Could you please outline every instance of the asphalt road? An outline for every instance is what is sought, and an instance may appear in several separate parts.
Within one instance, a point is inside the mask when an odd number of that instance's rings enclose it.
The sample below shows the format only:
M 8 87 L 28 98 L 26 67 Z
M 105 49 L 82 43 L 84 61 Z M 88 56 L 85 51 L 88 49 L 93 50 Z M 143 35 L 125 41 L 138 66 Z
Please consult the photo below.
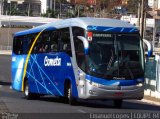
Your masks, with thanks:
M 137 114 L 143 114 L 144 115 L 138 115 L 139 116 L 144 116 L 145 113 L 146 114 L 152 118 L 154 118 L 152 114 L 156 113 L 157 115 L 156 114 L 157 119 L 159 119 L 160 117 L 160 106 L 150 104 L 145 102 L 134 100 L 125 100 L 121 109 L 114 108 L 112 102 L 113 101 L 92 101 L 88 102 L 84 101 L 81 100 L 77 106 L 71 106 L 65 102 L 64 102 L 58 98 L 49 96 L 47 97 L 41 97 L 40 99 L 36 100 L 26 100 L 24 97 L 23 93 L 12 90 L 10 86 L 11 84 L 11 56 L 7 55 L 0 55 L 0 113 L 6 112 L 15 114 L 19 114 L 20 118 L 21 113 L 26 116 L 26 119 L 28 119 L 32 117 L 34 118 L 38 116 L 38 118 L 46 118 L 46 116 L 48 116 L 47 118 L 56 116 L 56 118 L 61 117 L 67 118 L 68 119 L 81 118 L 95 118 L 98 116 L 96 115 L 91 115 L 95 113 L 98 114 L 112 113 L 110 114 L 117 113 L 122 114 L 126 113 L 132 116 L 134 115 L 136 119 L 137 115 Z M 57 113 L 59 114 L 54 114 Z

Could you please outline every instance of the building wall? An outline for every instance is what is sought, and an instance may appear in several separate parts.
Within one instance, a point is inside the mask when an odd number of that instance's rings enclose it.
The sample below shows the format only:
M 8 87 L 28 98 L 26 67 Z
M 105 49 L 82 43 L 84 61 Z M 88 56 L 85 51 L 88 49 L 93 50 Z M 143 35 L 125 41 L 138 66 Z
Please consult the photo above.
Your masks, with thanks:
M 6 46 L 12 46 L 13 42 L 12 34 L 16 33 L 15 32 L 24 30 L 27 28 L 0 28 L 0 50 L 5 50 Z
M 54 0 L 40 0 L 41 2 L 41 13 L 43 13 L 41 14 L 46 13 L 47 9 L 52 9 L 52 5 Z M 56 1 L 57 0 L 55 0 L 55 1 Z
M 2 2 L 4 3 L 3 8 L 3 13 L 4 15 L 8 15 L 12 12 L 9 12 L 11 11 L 13 12 L 14 10 L 14 15 L 18 14 L 24 16 L 25 14 L 25 16 L 29 14 L 27 14 L 29 10 L 30 7 L 30 11 L 33 13 L 30 15 L 36 16 L 40 16 L 41 10 L 41 1 L 39 0 L 11 0 L 11 2 L 6 1 Z M 1 3 L 0 5 L 2 6 Z M 41 0 L 43 1 L 45 0 Z
M 152 8 L 153 8 L 154 4 L 154 0 L 148 0 L 148 6 Z
M 153 10 L 159 10 L 160 8 L 160 0 L 148 0 L 148 3 L 149 7 L 153 8 Z
M 46 13 L 47 7 L 47 0 L 41 0 L 41 11 L 42 15 L 44 13 Z

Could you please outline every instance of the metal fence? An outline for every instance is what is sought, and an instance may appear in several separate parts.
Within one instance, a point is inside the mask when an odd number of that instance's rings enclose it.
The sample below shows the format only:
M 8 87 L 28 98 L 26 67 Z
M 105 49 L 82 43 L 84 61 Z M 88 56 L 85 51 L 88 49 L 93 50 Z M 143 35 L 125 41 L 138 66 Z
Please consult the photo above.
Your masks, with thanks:
M 146 58 L 145 69 L 145 78 L 149 80 L 148 81 L 146 85 L 146 90 L 148 88 L 153 91 L 157 91 L 160 92 L 160 60 L 156 61 L 155 58 L 148 58 L 147 60 Z M 153 83 L 154 81 L 155 83 L 156 84 Z

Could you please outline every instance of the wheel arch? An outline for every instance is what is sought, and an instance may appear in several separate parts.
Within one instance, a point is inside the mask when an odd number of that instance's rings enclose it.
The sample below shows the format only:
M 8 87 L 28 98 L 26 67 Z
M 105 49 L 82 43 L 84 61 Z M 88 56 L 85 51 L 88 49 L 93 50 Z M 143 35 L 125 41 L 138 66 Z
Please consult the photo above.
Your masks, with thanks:
M 73 79 L 68 77 L 64 80 L 64 86 L 63 93 L 64 91 L 64 96 L 67 96 L 65 95 L 66 91 L 65 93 L 66 89 L 67 88 L 69 88 L 67 87 L 71 85 L 72 89 L 73 93 L 72 91 L 72 96 L 74 97 L 78 97 L 78 94 L 77 85 L 75 80 L 71 80 Z

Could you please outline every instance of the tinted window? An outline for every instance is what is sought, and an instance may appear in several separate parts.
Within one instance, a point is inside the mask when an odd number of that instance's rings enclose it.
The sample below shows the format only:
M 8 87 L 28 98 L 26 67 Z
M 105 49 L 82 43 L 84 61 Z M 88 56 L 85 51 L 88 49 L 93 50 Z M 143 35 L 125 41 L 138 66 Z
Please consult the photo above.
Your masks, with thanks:
M 19 55 L 26 54 L 28 53 L 33 42 L 37 34 L 32 34 L 30 35 L 18 36 L 14 38 L 13 47 L 13 51 L 14 53 Z
M 59 41 L 60 40 L 59 44 L 60 46 L 60 51 L 65 52 L 69 55 L 72 56 L 71 49 L 70 35 L 69 28 L 64 28 L 66 29 L 60 29 L 59 31 L 60 37 Z
M 35 45 L 33 49 L 33 52 L 31 53 L 42 53 L 57 52 L 58 50 L 58 33 L 55 31 L 46 31 L 42 33 L 37 40 Z

